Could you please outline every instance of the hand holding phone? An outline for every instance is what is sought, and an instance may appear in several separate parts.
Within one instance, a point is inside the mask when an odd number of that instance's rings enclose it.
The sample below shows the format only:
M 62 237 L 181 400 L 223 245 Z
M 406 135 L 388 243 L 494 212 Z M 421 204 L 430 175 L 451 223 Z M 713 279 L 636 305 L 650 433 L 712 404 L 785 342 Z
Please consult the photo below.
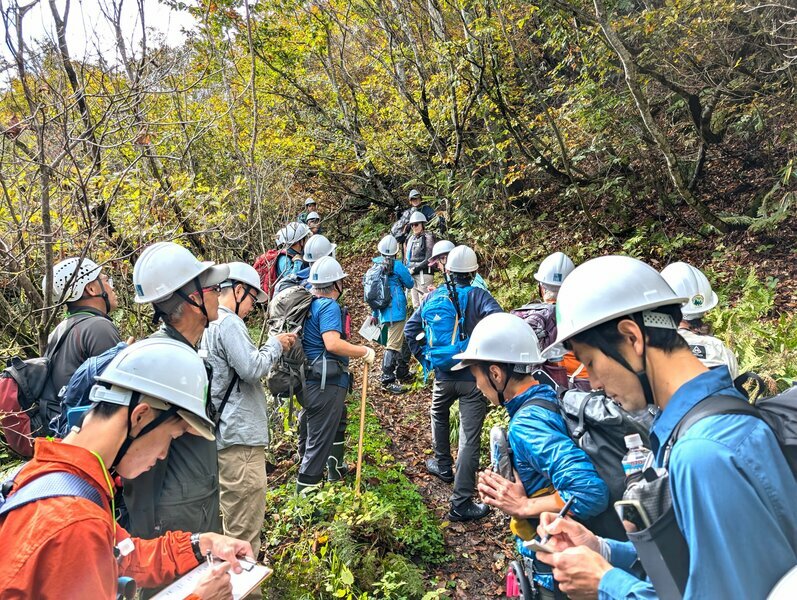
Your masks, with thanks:
M 556 549 L 549 545 L 541 543 L 541 541 L 537 539 L 534 539 L 529 541 L 523 542 L 524 547 L 536 553 L 537 552 L 555 553 Z

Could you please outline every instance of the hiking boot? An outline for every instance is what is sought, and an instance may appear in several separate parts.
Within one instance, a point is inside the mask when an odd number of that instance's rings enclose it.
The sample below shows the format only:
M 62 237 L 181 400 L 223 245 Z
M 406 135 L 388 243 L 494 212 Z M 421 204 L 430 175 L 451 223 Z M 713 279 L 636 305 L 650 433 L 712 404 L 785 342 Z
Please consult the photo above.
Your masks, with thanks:
M 400 383 L 393 381 L 395 382 L 386 383 L 381 385 L 382 389 L 393 394 L 402 394 L 406 391 L 404 387 Z
M 452 483 L 454 480 L 454 473 L 450 467 L 445 468 L 441 468 L 436 458 L 430 458 L 426 460 L 426 468 L 429 473 L 437 477 L 447 483 Z
M 473 502 L 472 500 L 469 500 L 457 506 L 452 506 L 447 517 L 449 521 L 453 521 L 460 522 L 476 520 L 480 519 L 488 515 L 490 511 L 489 507 L 485 504 Z

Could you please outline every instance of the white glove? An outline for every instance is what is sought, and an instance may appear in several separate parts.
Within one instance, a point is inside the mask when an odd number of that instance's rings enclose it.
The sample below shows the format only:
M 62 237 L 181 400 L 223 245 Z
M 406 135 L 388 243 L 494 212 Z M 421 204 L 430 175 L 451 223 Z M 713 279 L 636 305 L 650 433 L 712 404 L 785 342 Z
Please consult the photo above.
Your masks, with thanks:
M 366 353 L 363 358 L 363 359 L 366 363 L 370 365 L 374 364 L 375 360 L 375 351 L 371 348 L 366 346 L 365 349 L 366 349 Z

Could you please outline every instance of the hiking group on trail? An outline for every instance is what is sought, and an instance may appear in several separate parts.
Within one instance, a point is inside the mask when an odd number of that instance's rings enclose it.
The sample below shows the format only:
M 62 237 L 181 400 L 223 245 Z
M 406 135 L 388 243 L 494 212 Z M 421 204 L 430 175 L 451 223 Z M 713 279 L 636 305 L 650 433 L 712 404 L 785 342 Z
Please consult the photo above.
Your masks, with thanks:
M 577 266 L 564 252 L 554 252 L 539 263 L 527 304 L 506 312 L 490 292 L 474 248 L 445 239 L 447 223 L 413 188 L 406 207 L 378 243 L 362 284 L 367 322 L 383 348 L 380 387 L 395 398 L 432 380 L 430 404 L 431 455 L 425 465 L 429 474 L 452 486 L 447 521 L 479 521 L 495 508 L 508 516 L 518 552 L 506 575 L 508 598 L 793 598 L 797 560 L 796 387 L 752 404 L 746 395 L 754 374 L 740 375 L 735 353 L 713 335 L 704 316 L 720 302 L 705 274 L 690 264 L 675 261 L 660 273 L 639 259 L 615 255 L 596 257 Z M 276 245 L 251 264 L 202 262 L 176 242 L 157 242 L 144 249 L 133 268 L 134 302 L 151 306 L 159 329 L 145 340 L 124 342 L 109 315 L 118 307 L 113 281 L 99 264 L 86 257 L 67 258 L 46 275 L 42 286 L 67 313 L 50 335 L 44 358 L 12 359 L 0 379 L 0 428 L 9 447 L 29 461 L 3 483 L 0 499 L 0 538 L 7 549 L 0 564 L 0 598 L 128 598 L 130 577 L 146 597 L 206 561 L 211 565 L 195 585 L 189 598 L 232 598 L 232 578 L 259 557 L 266 500 L 266 454 L 271 420 L 267 395 L 290 411 L 299 403 L 296 494 L 309 500 L 323 486 L 346 480 L 352 470 L 345 461 L 346 397 L 352 391 L 351 358 L 374 364 L 377 352 L 370 345 L 353 343 L 352 320 L 341 298 L 351 282 L 336 256 L 337 246 L 323 235 L 316 201 L 308 197 L 301 215 L 278 230 Z M 490 467 L 480 472 L 482 430 L 490 405 L 507 412 L 508 426 L 490 431 Z M 266 342 L 255 344 L 244 321 L 259 305 L 267 308 Z M 450 408 L 459 406 L 457 461 L 452 454 Z

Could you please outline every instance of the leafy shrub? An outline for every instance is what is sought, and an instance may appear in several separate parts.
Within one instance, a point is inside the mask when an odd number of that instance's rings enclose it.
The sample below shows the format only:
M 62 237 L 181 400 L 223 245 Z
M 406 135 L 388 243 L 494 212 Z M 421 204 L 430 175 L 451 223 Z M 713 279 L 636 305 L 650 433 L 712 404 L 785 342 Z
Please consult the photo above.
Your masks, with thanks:
M 364 439 L 363 490 L 359 497 L 348 484 L 327 484 L 321 491 L 307 498 L 295 496 L 293 479 L 267 493 L 267 515 L 265 525 L 267 554 L 276 570 L 266 589 L 269 598 L 423 598 L 426 587 L 423 566 L 446 560 L 440 524 L 424 503 L 416 487 L 406 477 L 401 466 L 389 452 L 390 441 L 369 412 Z M 348 432 L 351 440 L 349 460 L 354 461 L 359 424 L 358 401 L 352 401 Z

